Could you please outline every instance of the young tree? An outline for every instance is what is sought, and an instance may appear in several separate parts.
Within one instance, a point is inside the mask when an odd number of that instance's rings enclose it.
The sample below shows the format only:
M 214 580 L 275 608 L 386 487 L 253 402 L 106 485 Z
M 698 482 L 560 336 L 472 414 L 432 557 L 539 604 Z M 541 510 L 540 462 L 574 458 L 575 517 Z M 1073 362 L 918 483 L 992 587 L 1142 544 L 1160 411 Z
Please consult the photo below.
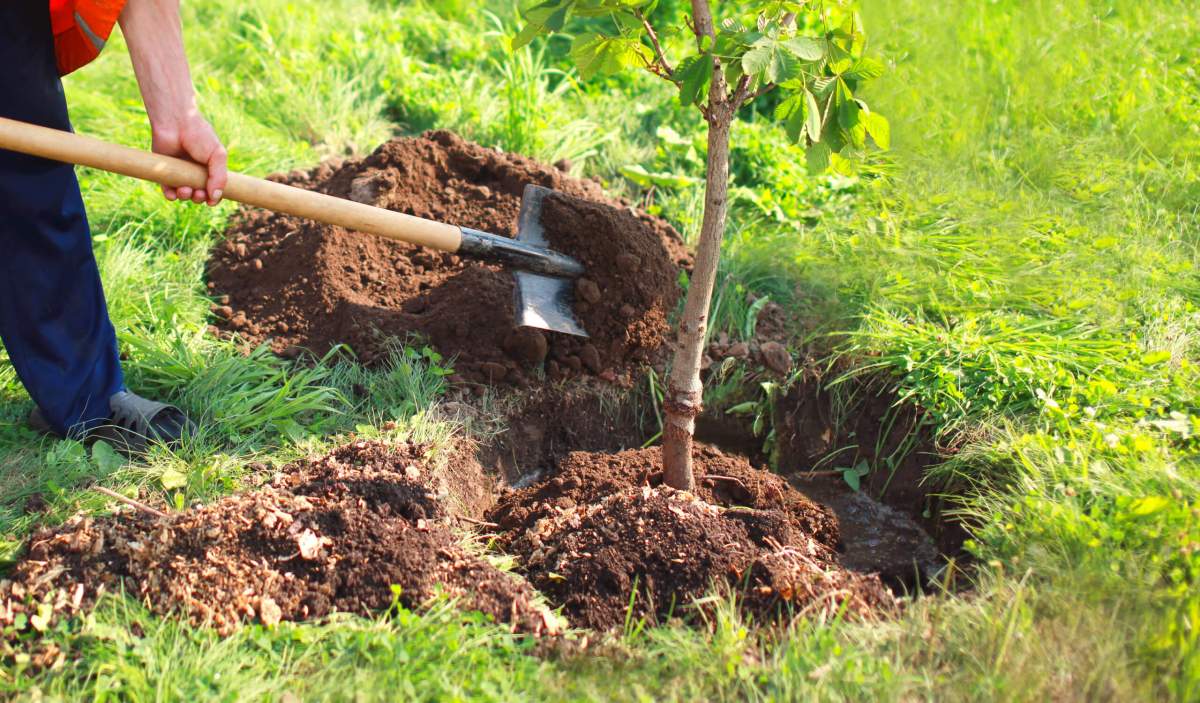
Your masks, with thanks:
M 708 125 L 706 189 L 702 226 L 664 405 L 664 480 L 671 487 L 687 490 L 695 488 L 691 454 L 696 417 L 701 413 L 702 389 L 700 373 L 710 305 L 726 222 L 731 128 L 742 107 L 773 90 L 782 93 L 772 114 L 793 140 L 805 146 L 808 166 L 813 173 L 840 166 L 866 148 L 869 140 L 886 150 L 889 140 L 889 124 L 854 94 L 860 83 L 883 74 L 882 64 L 862 55 L 865 41 L 860 19 L 845 0 L 755 0 L 720 4 L 716 18 L 709 0 L 690 0 L 690 12 L 670 12 L 656 0 L 544 0 L 522 12 L 527 23 L 512 43 L 518 48 L 539 35 L 561 31 L 570 17 L 598 18 L 573 40 L 572 55 L 583 78 L 630 69 L 645 70 L 678 86 L 682 103 L 696 106 Z

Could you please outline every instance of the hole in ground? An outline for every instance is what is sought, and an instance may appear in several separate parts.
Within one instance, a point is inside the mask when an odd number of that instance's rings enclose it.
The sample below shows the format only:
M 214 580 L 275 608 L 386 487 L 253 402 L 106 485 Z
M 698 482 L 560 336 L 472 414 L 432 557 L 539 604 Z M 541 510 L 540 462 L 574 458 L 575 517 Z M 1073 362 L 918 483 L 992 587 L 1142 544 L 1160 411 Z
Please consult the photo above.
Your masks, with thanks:
M 930 428 L 923 424 L 919 410 L 895 403 L 895 396 L 864 386 L 850 399 L 829 392 L 811 378 L 796 383 L 777 403 L 774 413 L 776 439 L 770 458 L 745 418 L 709 413 L 698 419 L 697 441 L 746 458 L 753 467 L 766 470 L 771 465 L 810 500 L 828 508 L 837 517 L 839 537 L 836 546 L 842 565 L 859 574 L 877 574 L 895 593 L 915 593 L 940 574 L 948 558 L 961 558 L 965 529 L 945 515 L 945 488 L 921 482 L 928 468 L 939 461 Z M 484 465 L 496 470 L 510 487 L 537 486 L 557 476 L 560 462 L 572 452 L 613 453 L 643 446 L 658 430 L 648 397 L 635 391 L 622 391 L 600 384 L 575 383 L 510 398 L 507 429 L 481 453 Z M 892 466 L 894 471 L 873 470 L 862 477 L 860 491 L 851 490 L 839 469 L 854 467 L 864 461 L 871 467 Z M 735 484 L 712 486 L 715 494 L 737 492 Z M 723 495 L 723 504 L 737 505 L 736 495 Z M 644 483 L 657 484 L 650 471 Z

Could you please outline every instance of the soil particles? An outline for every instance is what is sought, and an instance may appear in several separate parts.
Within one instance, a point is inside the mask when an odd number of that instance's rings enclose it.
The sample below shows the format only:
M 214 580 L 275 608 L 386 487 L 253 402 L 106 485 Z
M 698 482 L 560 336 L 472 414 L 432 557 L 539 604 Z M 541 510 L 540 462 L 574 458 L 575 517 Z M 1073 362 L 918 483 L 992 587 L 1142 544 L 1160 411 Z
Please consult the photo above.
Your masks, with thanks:
M 246 208 L 238 215 L 208 264 L 209 290 L 218 302 L 212 308 L 220 334 L 236 334 L 251 344 L 268 343 L 275 352 L 292 357 L 307 351 L 320 356 L 337 344 L 346 344 L 366 364 L 384 357 L 391 339 L 424 338 L 446 357 L 456 357 L 455 370 L 462 380 L 527 386 L 533 369 L 542 368 L 550 377 L 588 375 L 616 377 L 660 351 L 668 335 L 666 318 L 678 299 L 677 272 L 689 262 L 679 235 L 666 223 L 605 197 L 597 182 L 573 178 L 556 168 L 470 143 L 447 131 L 434 131 L 417 138 L 395 138 L 364 159 L 326 162 L 315 169 L 272 178 L 292 185 L 410 214 L 515 238 L 523 188 L 531 182 L 562 193 L 547 200 L 542 222 L 554 247 L 583 261 L 589 272 L 576 282 L 577 312 L 591 339 L 513 327 L 513 279 L 507 270 L 487 264 L 281 214 Z
M 193 625 L 209 624 L 225 634 L 245 620 L 267 624 L 316 618 L 338 611 L 374 615 L 396 600 L 413 610 L 425 606 L 439 590 L 457 599 L 462 609 L 483 612 L 521 632 L 539 634 L 554 631 L 554 617 L 535 602 L 535 593 L 524 581 L 463 550 L 450 527 L 444 483 L 435 479 L 423 446 L 407 444 L 395 447 L 359 440 L 322 457 L 291 463 L 264 487 L 163 518 L 136 511 L 99 519 L 79 518 L 31 537 L 27 554 L 0 585 L 0 628 L 44 628 L 55 615 L 75 613 L 106 590 L 133 593 L 158 613 L 182 613 Z
M 503 496 L 488 517 L 500 527 L 499 545 L 516 556 L 529 581 L 563 611 L 573 625 L 603 630 L 621 626 L 629 615 L 654 623 L 695 613 L 693 603 L 725 585 L 741 594 L 740 605 L 763 620 L 785 612 L 844 609 L 859 617 L 895 607 L 894 597 L 876 576 L 851 572 L 840 565 L 835 549 L 838 539 L 837 522 L 829 511 L 811 502 L 776 475 L 753 468 L 746 460 L 698 445 L 695 457 L 699 486 L 694 494 L 661 486 L 661 449 L 656 447 L 613 454 L 574 452 L 561 461 L 554 477 Z

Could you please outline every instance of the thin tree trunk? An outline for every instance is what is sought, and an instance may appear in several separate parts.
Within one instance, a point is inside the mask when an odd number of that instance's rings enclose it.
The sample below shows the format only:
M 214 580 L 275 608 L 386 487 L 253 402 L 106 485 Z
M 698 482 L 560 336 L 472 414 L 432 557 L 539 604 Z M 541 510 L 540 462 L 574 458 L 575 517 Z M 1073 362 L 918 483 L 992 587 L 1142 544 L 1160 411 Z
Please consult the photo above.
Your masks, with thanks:
M 714 287 L 726 219 L 729 169 L 729 138 L 736 107 L 731 105 L 720 56 L 710 54 L 714 69 L 705 116 L 709 124 L 705 206 L 697 253 L 679 333 L 679 347 L 674 357 L 664 404 L 665 418 L 663 433 L 664 479 L 667 485 L 680 490 L 694 490 L 695 482 L 691 453 L 696 419 L 702 409 L 702 386 L 700 372 L 712 293 Z M 702 51 L 706 36 L 710 47 L 716 40 L 709 0 L 692 0 L 694 31 Z
M 680 490 L 694 490 L 695 482 L 691 455 L 696 418 L 702 410 L 702 385 L 700 375 L 711 298 L 714 287 L 726 219 L 729 166 L 729 145 L 732 111 L 715 102 L 711 104 L 708 144 L 706 193 L 703 222 L 679 334 L 679 347 L 674 357 L 665 402 L 665 423 L 663 433 L 664 479 L 667 485 Z

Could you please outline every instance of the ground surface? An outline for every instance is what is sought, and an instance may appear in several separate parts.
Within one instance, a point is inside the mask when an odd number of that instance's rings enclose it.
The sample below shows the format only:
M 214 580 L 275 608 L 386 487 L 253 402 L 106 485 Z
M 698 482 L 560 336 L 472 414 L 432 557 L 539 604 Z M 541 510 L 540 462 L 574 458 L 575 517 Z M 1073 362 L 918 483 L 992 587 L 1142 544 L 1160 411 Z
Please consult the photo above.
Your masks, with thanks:
M 1197 698 L 1200 571 L 1197 452 L 1197 221 L 1200 97 L 1197 13 L 1183 1 L 865 2 L 862 9 L 872 48 L 889 69 L 866 98 L 892 122 L 893 150 L 848 175 L 807 175 L 802 155 L 763 119 L 774 107 L 765 96 L 734 134 L 732 216 L 713 314 L 707 399 L 712 415 L 755 428 L 781 471 L 857 476 L 872 497 L 911 490 L 913 470 L 966 498 L 955 504 L 909 495 L 921 521 L 953 508 L 969 513 L 974 573 L 944 572 L 938 582 L 971 594 L 913 600 L 896 619 L 868 623 L 812 618 L 759 632 L 717 598 L 705 629 L 635 622 L 581 656 L 540 657 L 506 629 L 440 601 L 385 617 L 333 616 L 328 622 L 243 626 L 227 637 L 154 612 L 130 596 L 105 595 L 93 610 L 29 635 L 68 654 L 55 669 L 16 657 L 0 671 L 0 691 L 21 698 L 360 699 L 1191 700 Z M 202 107 L 228 142 L 234 168 L 260 175 L 366 154 L 395 136 L 448 128 L 478 143 L 561 165 L 671 223 L 687 240 L 698 230 L 703 132 L 669 89 L 648 77 L 579 81 L 561 38 L 514 54 L 506 48 L 515 23 L 508 3 L 227 2 L 186 3 L 185 29 Z M 465 423 L 482 439 L 529 451 L 543 470 L 574 434 L 595 438 L 605 421 L 520 436 L 501 422 L 505 404 L 488 391 L 470 410 L 446 384 L 454 362 L 423 343 L 365 366 L 343 360 L 301 365 L 214 338 L 204 264 L 233 210 L 166 205 L 154 188 L 85 170 L 81 174 L 107 291 L 132 387 L 179 403 L 204 423 L 205 432 L 181 451 L 130 464 L 109 452 L 42 440 L 23 428 L 29 404 L 9 364 L 0 362 L 0 530 L 5 558 L 15 558 L 28 536 L 80 514 L 99 519 L 118 505 L 90 488 L 95 481 L 175 513 L 260 484 L 291 461 L 361 438 L 452 451 Z M 77 130 L 141 147 L 150 137 L 120 38 L 115 36 L 100 61 L 66 80 Z M 612 436 L 632 449 L 655 434 L 654 377 L 630 379 L 647 397 L 628 410 L 609 396 L 580 403 L 646 420 L 646 437 Z M 819 431 L 798 444 L 780 399 L 789 366 L 809 390 L 794 413 Z M 792 314 L 783 354 L 758 338 L 775 305 Z M 509 450 L 504 466 L 516 477 L 526 468 Z M 534 404 L 528 418 L 552 415 L 555 406 Z M 879 418 L 864 435 L 859 418 Z

